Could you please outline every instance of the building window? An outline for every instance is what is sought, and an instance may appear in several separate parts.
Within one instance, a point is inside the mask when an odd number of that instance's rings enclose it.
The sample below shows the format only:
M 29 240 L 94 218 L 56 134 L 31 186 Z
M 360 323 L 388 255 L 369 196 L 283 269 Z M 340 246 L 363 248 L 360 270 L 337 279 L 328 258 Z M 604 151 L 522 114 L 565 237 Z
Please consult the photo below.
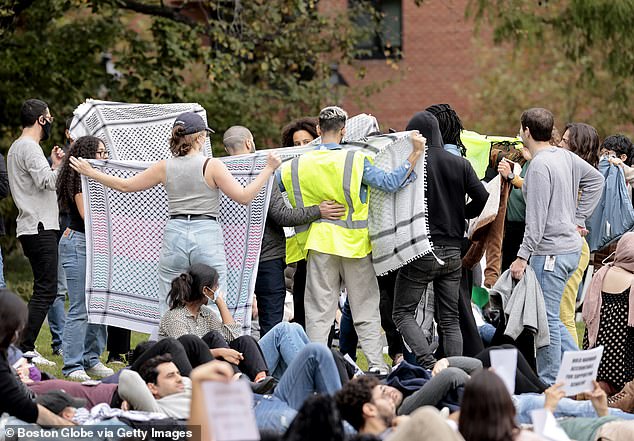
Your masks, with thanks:
M 396 58 L 401 56 L 402 46 L 402 0 L 349 0 L 348 4 L 352 15 L 352 20 L 359 32 L 359 39 L 357 46 L 359 53 L 357 59 L 375 59 Z

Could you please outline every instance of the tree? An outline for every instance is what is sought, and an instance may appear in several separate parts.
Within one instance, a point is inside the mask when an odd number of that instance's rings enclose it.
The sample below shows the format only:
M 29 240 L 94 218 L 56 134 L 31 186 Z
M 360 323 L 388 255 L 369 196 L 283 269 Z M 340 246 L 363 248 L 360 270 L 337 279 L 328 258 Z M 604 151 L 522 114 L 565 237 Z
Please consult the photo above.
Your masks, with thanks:
M 532 1 L 470 0 L 467 12 L 481 25 L 488 24 L 492 25 L 493 39 L 500 46 L 492 50 L 483 45 L 481 61 L 484 74 L 478 80 L 478 93 L 475 99 L 475 112 L 485 116 L 478 122 L 482 131 L 501 130 L 516 130 L 518 116 L 522 109 L 540 104 L 554 111 L 560 125 L 575 120 L 582 120 L 595 126 L 603 136 L 629 129 L 634 121 L 634 84 L 631 79 L 634 73 L 634 43 L 629 35 L 634 25 L 634 2 L 623 0 L 606 0 Z M 482 112 L 488 108 L 488 115 Z
M 252 130 L 259 145 L 278 145 L 282 126 L 293 117 L 316 114 L 322 104 L 332 103 L 335 98 L 335 86 L 331 85 L 332 65 L 353 64 L 357 53 L 356 42 L 372 29 L 361 30 L 349 25 L 350 15 L 356 11 L 347 9 L 334 11 L 318 6 L 316 0 L 84 0 L 6 0 L 0 7 L 0 150 L 5 151 L 20 132 L 18 108 L 26 98 L 37 97 L 48 102 L 57 120 L 49 147 L 62 141 L 63 122 L 76 106 L 88 98 L 147 103 L 198 102 L 206 109 L 210 126 L 216 130 L 214 145 L 221 145 L 222 132 L 231 125 L 243 124 Z M 0 212 L 13 219 L 17 213 L 10 201 L 4 201 Z M 358 3 L 357 8 L 372 8 L 367 0 Z M 362 89 L 350 93 L 364 95 Z M 220 147 L 214 153 L 224 153 Z

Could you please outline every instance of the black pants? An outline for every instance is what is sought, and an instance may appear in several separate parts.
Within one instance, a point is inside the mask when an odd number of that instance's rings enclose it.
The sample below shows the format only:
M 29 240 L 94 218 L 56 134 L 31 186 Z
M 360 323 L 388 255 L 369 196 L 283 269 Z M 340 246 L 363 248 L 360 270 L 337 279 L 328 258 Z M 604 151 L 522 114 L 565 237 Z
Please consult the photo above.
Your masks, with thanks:
M 174 363 L 178 368 L 182 376 L 189 376 L 193 368 L 210 361 L 214 359 L 204 341 L 196 335 L 185 334 L 177 339 L 171 338 L 166 338 L 157 342 L 142 353 L 134 362 L 131 366 L 131 370 L 138 371 L 143 364 L 149 359 L 159 355 L 170 354 Z
M 518 351 L 515 388 L 515 394 L 530 393 L 542 393 L 547 389 L 548 385 L 541 381 L 520 351 Z M 490 351 L 496 349 L 511 349 L 516 347 L 508 343 L 500 346 L 487 348 L 475 357 L 480 360 L 485 368 L 491 367 L 490 356 Z
M 239 337 L 228 343 L 219 331 L 211 331 L 201 338 L 207 345 L 208 349 L 227 348 L 233 349 L 243 354 L 244 358 L 237 366 L 232 364 L 235 372 L 241 372 L 248 376 L 253 381 L 259 372 L 264 371 L 268 373 L 268 368 L 265 361 L 264 356 L 259 346 L 253 337 L 247 335 Z
M 525 222 L 516 222 L 506 221 L 504 235 L 502 246 L 502 255 L 501 272 L 503 272 L 509 268 L 513 261 L 517 258 L 517 254 L 523 240 L 525 229 Z
M 260 334 L 260 338 L 262 337 L 276 325 L 283 320 L 286 291 L 284 275 L 284 270 L 286 266 L 283 258 L 260 262 L 259 264 L 255 288 L 255 293 L 257 300 L 259 316 Z
M 130 330 L 113 326 L 108 326 L 107 351 L 109 352 L 108 359 L 112 359 L 123 354 L 127 354 L 130 350 L 130 344 L 131 332 Z
M 393 360 L 397 354 L 403 354 L 404 350 L 402 338 L 393 320 L 394 290 L 398 271 L 394 271 L 383 276 L 377 278 L 380 294 L 380 307 L 381 326 L 385 332 L 388 345 L 388 354 Z
M 299 260 L 296 265 L 296 270 L 294 275 L 293 288 L 294 316 L 293 321 L 301 325 L 305 330 L 306 326 L 304 300 L 307 271 L 307 264 L 306 260 Z
M 45 230 L 40 222 L 38 226 L 38 234 L 32 235 L 23 235 L 19 237 L 25 255 L 29 260 L 34 277 L 33 292 L 28 305 L 28 320 L 20 348 L 24 352 L 33 350 L 42 325 L 50 307 L 54 301 L 57 295 L 58 243 L 58 230 Z

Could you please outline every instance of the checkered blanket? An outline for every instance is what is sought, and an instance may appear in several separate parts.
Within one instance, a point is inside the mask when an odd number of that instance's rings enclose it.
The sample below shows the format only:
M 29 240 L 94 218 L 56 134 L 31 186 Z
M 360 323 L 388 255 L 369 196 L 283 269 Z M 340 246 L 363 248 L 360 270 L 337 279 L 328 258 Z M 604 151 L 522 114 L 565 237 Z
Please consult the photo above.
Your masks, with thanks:
M 88 313 L 90 322 L 112 325 L 143 332 L 150 332 L 159 324 L 158 299 L 158 261 L 164 229 L 168 216 L 167 196 L 162 185 L 142 192 L 119 193 L 83 176 L 86 217 L 87 254 L 86 283 Z M 195 111 L 206 119 L 205 111 L 196 104 L 143 105 L 94 101 L 90 100 L 76 110 L 71 129 L 74 138 L 87 134 L 97 136 L 104 140 L 112 161 L 92 161 L 94 166 L 106 173 L 127 178 L 145 169 L 155 161 L 171 157 L 168 141 L 175 116 L 185 111 Z M 236 321 L 242 324 L 244 334 L 250 332 L 252 296 L 254 289 L 270 189 L 273 181 L 269 181 L 250 205 L 243 206 L 222 195 L 219 221 L 223 228 L 227 266 L 227 304 Z M 230 171 L 242 185 L 248 184 L 266 164 L 264 154 L 222 158 Z

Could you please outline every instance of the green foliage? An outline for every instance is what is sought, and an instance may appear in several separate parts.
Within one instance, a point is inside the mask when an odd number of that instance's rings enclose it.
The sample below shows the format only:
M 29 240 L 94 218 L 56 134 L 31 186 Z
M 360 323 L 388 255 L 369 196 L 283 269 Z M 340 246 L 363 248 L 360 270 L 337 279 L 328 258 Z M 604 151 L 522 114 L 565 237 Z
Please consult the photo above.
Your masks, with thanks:
M 627 129 L 634 121 L 634 84 L 631 79 L 634 74 L 634 40 L 629 36 L 634 25 L 634 2 L 630 0 L 602 0 L 534 1 L 470 0 L 467 15 L 474 17 L 480 27 L 490 25 L 498 48 L 490 49 L 483 43 L 479 58 L 484 74 L 477 81 L 474 113 L 482 116 L 477 123 L 479 130 L 514 131 L 521 111 L 527 107 L 544 106 L 554 111 L 560 125 L 575 120 L 582 120 L 595 126 L 603 136 Z

